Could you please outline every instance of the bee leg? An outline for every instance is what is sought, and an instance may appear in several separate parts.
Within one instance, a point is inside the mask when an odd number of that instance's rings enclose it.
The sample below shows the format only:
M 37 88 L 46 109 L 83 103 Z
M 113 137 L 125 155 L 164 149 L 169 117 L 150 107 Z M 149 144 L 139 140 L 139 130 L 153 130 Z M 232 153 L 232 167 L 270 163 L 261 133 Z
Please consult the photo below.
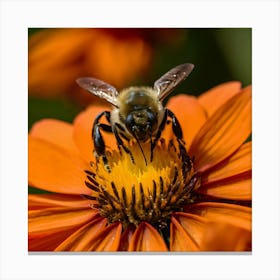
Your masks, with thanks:
M 167 120 L 167 109 L 165 109 L 164 115 L 161 123 L 158 129 L 157 133 L 153 142 L 151 142 L 151 146 L 150 150 L 151 148 L 150 155 L 150 162 L 152 162 L 153 158 L 153 151 L 155 147 L 157 142 L 159 139 L 161 135 L 163 130 L 165 127 Z
M 181 139 L 183 142 L 183 135 L 181 127 L 179 122 L 174 113 L 168 109 L 166 109 L 167 115 L 171 118 L 172 122 L 172 128 L 173 132 L 175 135 L 177 139 Z
M 113 132 L 117 141 L 117 144 L 120 151 L 121 153 L 121 148 L 123 148 L 126 153 L 129 154 L 129 155 L 131 159 L 132 163 L 135 163 L 134 158 L 130 150 L 124 145 L 123 141 L 118 133 L 116 126 L 113 126 L 112 128 L 112 132 Z
M 117 141 L 118 148 L 121 155 L 122 155 L 121 145 L 120 147 L 119 143 L 123 142 L 122 139 L 125 139 L 128 143 L 129 139 L 125 134 L 125 130 L 122 125 L 121 125 L 118 123 L 114 123 L 115 129 L 114 127 L 114 132 L 113 132 Z M 118 139 L 121 138 L 121 140 Z
M 181 158 L 183 162 L 182 167 L 184 175 L 186 174 L 191 167 L 192 166 L 192 162 L 189 156 L 185 147 L 185 143 L 183 139 L 183 134 L 180 123 L 176 117 L 173 112 L 166 108 L 167 114 L 171 119 L 172 121 L 172 130 L 177 140 L 179 147 L 179 155 Z
M 100 117 L 105 116 L 107 120 L 110 120 L 110 112 L 108 111 L 102 111 L 96 118 L 93 125 L 92 133 L 92 137 L 94 145 L 94 150 L 95 150 L 94 154 L 98 162 L 98 158 L 101 157 L 106 170 L 109 172 L 111 171 L 110 168 L 107 157 L 106 158 L 105 144 L 101 133 L 101 129 L 104 131 L 113 133 L 112 132 L 112 128 L 110 125 L 99 123 Z

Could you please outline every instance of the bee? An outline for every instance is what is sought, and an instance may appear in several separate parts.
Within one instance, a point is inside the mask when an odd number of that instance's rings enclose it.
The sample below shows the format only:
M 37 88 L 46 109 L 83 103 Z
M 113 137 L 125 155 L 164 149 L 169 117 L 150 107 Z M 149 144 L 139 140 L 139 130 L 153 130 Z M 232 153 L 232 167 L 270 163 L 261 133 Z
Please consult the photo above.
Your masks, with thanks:
M 119 92 L 111 85 L 103 81 L 93 78 L 88 77 L 78 78 L 76 81 L 79 86 L 93 94 L 109 102 L 113 107 L 113 111 L 104 111 L 98 114 L 93 122 L 92 135 L 96 159 L 102 158 L 105 167 L 109 173 L 110 169 L 106 155 L 105 143 L 101 132 L 109 132 L 114 134 L 119 150 L 123 149 L 129 155 L 133 163 L 134 161 L 133 155 L 127 144 L 131 139 L 135 139 L 139 146 L 147 166 L 148 162 L 142 148 L 141 144 L 150 140 L 150 162 L 153 162 L 153 151 L 167 123 L 172 123 L 172 130 L 177 140 L 182 158 L 187 157 L 187 153 L 184 146 L 182 129 L 178 120 L 172 111 L 164 107 L 162 103 L 165 98 L 171 93 L 173 89 L 189 75 L 195 66 L 189 63 L 185 63 L 174 67 L 154 82 L 153 88 L 144 86 L 134 86 L 124 89 Z M 101 117 L 105 117 L 107 123 L 101 122 Z

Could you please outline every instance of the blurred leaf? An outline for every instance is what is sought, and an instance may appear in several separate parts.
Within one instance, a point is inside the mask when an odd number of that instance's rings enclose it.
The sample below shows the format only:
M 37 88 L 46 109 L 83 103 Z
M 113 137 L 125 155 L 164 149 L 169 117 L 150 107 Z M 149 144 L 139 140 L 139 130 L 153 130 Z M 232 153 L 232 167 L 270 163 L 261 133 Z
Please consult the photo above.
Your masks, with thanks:
M 186 81 L 185 81 L 175 89 L 173 95 L 177 93 L 185 93 L 194 95 L 198 95 L 212 87 L 219 84 L 233 79 L 228 63 L 217 41 L 216 34 L 221 29 L 215 28 L 191 28 L 189 29 L 184 29 L 184 34 L 180 44 L 176 45 L 174 49 L 164 45 L 158 47 L 156 53 L 154 69 L 154 76 L 157 77 L 176 65 L 187 62 L 193 63 L 195 67 L 193 71 Z M 225 30 L 230 30 L 226 28 Z
M 229 68 L 233 79 L 241 81 L 244 87 L 252 83 L 252 74 L 252 28 L 228 28 L 226 29 L 219 29 L 215 35 L 220 46 L 220 50 L 226 59 Z
M 28 36 L 30 36 L 38 32 L 39 31 L 45 29 L 43 28 L 28 28 Z
M 78 113 L 81 110 L 73 104 L 66 100 L 52 99 L 42 99 L 33 97 L 29 97 L 28 108 L 28 113 L 29 125 L 28 129 L 30 129 L 33 124 L 37 121 L 44 118 L 53 118 L 63 120 L 68 122 L 72 122 L 74 118 Z

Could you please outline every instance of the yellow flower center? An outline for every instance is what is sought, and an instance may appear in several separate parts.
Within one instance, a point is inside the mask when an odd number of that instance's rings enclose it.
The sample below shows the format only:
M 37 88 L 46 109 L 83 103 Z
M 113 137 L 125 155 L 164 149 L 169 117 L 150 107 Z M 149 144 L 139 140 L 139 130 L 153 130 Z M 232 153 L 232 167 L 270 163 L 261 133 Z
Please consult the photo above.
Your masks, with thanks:
M 167 144 L 165 140 L 161 139 L 154 149 L 153 161 L 149 161 L 150 153 L 150 143 L 141 144 L 144 153 L 147 160 L 147 165 L 139 146 L 134 142 L 129 145 L 129 149 L 133 156 L 133 161 L 129 154 L 124 151 L 111 151 L 106 154 L 110 168 L 110 173 L 105 167 L 101 160 L 91 164 L 91 170 L 86 170 L 87 176 L 86 185 L 93 191 L 91 195 L 86 197 L 93 201 L 92 207 L 97 208 L 100 214 L 108 219 L 109 222 L 121 221 L 125 228 L 130 224 L 138 225 L 141 221 L 145 221 L 159 228 L 165 227 L 173 211 L 178 211 L 186 204 L 192 201 L 191 196 L 193 190 L 199 187 L 200 181 L 193 169 L 193 164 L 188 155 L 183 155 L 175 141 L 171 140 Z

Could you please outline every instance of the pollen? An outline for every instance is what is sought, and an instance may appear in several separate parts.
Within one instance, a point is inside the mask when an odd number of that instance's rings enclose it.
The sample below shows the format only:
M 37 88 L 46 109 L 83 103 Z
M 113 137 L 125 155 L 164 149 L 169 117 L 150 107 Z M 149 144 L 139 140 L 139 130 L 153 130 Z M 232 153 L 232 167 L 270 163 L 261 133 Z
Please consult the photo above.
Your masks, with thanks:
M 106 155 L 110 166 L 110 173 L 104 166 L 103 161 L 92 162 L 90 170 L 86 170 L 86 186 L 92 190 L 92 195 L 84 195 L 84 197 L 92 201 L 91 207 L 98 209 L 99 214 L 107 218 L 110 223 L 120 221 L 125 228 L 130 224 L 138 225 L 141 221 L 146 221 L 158 228 L 162 228 L 166 227 L 171 216 L 172 212 L 181 210 L 184 205 L 192 202 L 192 193 L 200 184 L 200 179 L 194 171 L 192 161 L 189 156 L 180 149 L 180 145 L 171 139 L 168 143 L 162 138 L 154 149 L 152 161 L 146 160 L 143 155 L 149 160 L 150 150 L 150 143 L 146 143 L 142 145 L 143 152 L 136 143 L 131 143 L 129 147 L 131 154 L 127 153 L 123 150 L 119 151 L 108 151 Z

